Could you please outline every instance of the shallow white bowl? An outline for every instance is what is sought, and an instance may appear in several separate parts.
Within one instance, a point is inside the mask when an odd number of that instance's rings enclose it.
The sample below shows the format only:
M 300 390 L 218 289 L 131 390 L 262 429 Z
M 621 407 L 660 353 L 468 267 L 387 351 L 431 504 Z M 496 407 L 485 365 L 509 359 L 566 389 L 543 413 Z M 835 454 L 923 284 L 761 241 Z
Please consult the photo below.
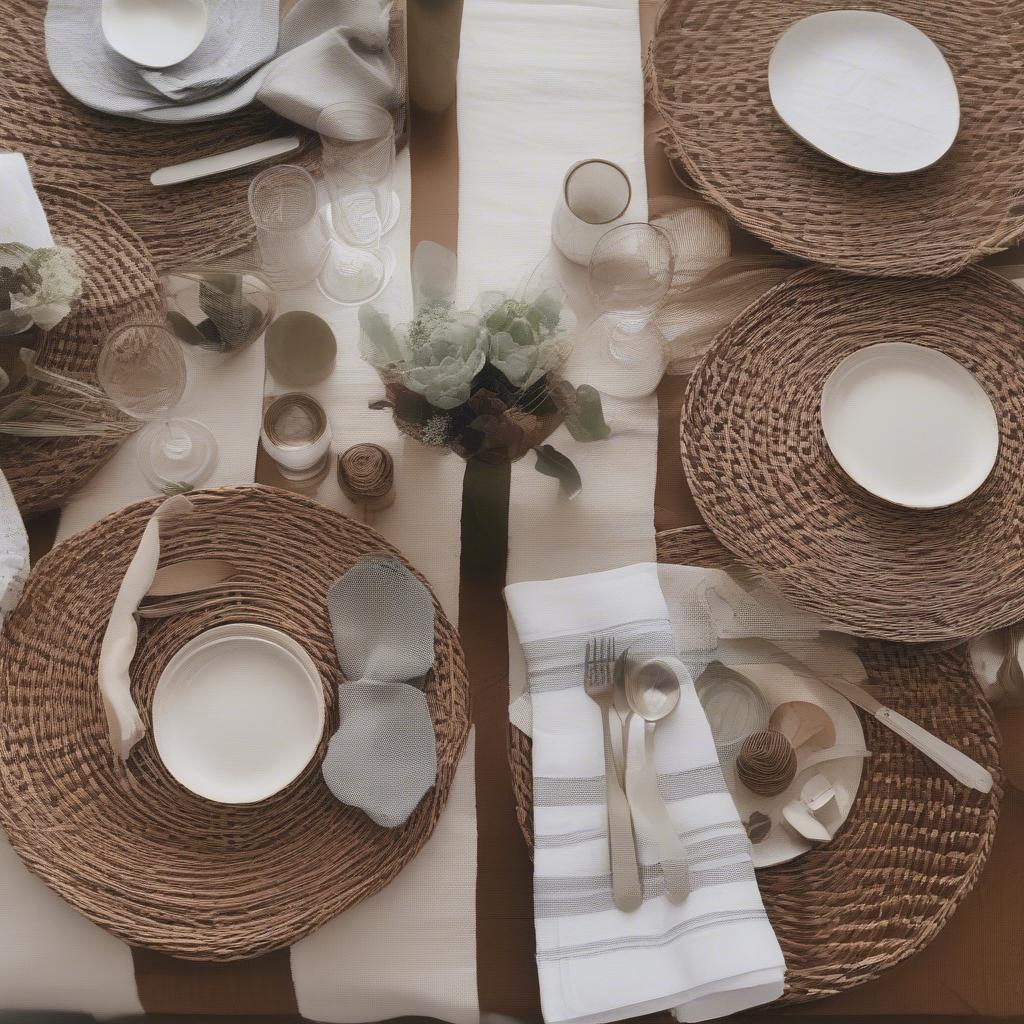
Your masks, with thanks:
M 183 61 L 198 48 L 207 31 L 208 13 L 206 0 L 103 0 L 101 11 L 101 26 L 106 41 L 117 52 L 132 62 L 147 68 L 165 68 Z
M 904 174 L 931 166 L 951 148 L 960 126 L 959 96 L 953 75 L 941 51 L 924 33 L 905 21 L 879 12 L 851 10 L 819 13 L 795 22 L 778 40 L 769 60 L 768 81 L 772 103 L 784 123 L 799 137 L 819 151 L 851 167 L 873 174 Z
M 920 345 L 898 342 L 867 346 L 845 358 L 825 380 L 821 401 L 821 421 L 827 444 L 843 470 L 864 489 L 888 502 L 922 510 L 949 506 L 969 496 L 983 484 L 994 466 L 999 448 L 999 428 L 991 400 L 971 373 L 945 354 Z
M 152 712 L 154 740 L 161 760 L 177 781 L 194 793 L 217 803 L 246 804 L 262 801 L 290 785 L 308 765 L 321 740 L 325 721 L 325 706 L 320 674 L 307 652 L 290 636 L 265 626 L 244 623 L 219 626 L 200 634 L 179 650 L 166 665 L 155 690 Z

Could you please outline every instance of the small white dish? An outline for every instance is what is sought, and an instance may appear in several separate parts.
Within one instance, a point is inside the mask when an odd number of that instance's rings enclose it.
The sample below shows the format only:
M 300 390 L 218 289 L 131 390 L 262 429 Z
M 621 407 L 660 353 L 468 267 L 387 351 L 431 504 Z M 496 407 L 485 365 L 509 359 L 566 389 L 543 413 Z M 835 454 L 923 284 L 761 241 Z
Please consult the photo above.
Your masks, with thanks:
M 156 686 L 152 710 L 153 732 L 158 755 L 171 775 L 188 790 L 209 800 L 226 804 L 250 804 L 269 798 L 293 783 L 311 761 L 323 736 L 326 711 L 321 677 L 309 654 L 292 638 L 277 630 L 257 624 L 240 623 L 215 627 L 194 638 L 171 657 Z
M 867 346 L 845 358 L 825 380 L 821 400 L 821 418 L 825 439 L 841 468 L 861 487 L 887 502 L 914 509 L 931 509 L 949 506 L 968 497 L 983 484 L 995 464 L 999 447 L 999 428 L 991 400 L 970 372 L 945 354 L 920 345 L 896 342 Z
M 960 114 L 959 96 L 953 75 L 941 51 L 929 37 L 904 20 L 874 11 L 848 10 L 817 13 L 794 23 L 780 36 L 769 59 L 768 80 L 771 101 L 781 119 L 798 137 L 827 156 L 865 172 L 888 175 L 909 173 L 932 166 L 951 148 L 959 130 Z
M 207 0 L 103 0 L 101 11 L 101 25 L 105 39 L 114 50 L 132 62 L 146 68 L 157 69 L 169 67 L 186 59 L 198 48 L 206 34 L 208 22 Z

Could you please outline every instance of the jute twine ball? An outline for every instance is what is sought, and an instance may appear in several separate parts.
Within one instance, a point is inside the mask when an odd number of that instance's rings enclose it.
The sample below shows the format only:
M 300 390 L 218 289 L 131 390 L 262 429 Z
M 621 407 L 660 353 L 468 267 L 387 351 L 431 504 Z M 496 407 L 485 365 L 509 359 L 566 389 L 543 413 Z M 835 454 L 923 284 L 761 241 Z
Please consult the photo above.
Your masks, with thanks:
M 349 500 L 371 511 L 386 508 L 394 502 L 394 465 L 392 457 L 386 449 L 376 444 L 362 443 L 350 447 L 339 457 L 338 472 L 338 481 L 343 492 Z
M 741 782 L 754 793 L 766 797 L 774 796 L 782 792 L 789 786 L 796 774 L 797 760 L 792 746 L 787 738 L 774 729 L 760 729 L 750 734 L 744 742 L 736 761 L 737 774 Z

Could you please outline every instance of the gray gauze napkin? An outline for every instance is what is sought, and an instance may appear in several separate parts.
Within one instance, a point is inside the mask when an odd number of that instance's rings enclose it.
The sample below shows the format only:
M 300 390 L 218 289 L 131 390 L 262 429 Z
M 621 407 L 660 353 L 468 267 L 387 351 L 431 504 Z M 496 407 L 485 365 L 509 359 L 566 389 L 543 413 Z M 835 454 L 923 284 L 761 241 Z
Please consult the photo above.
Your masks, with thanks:
M 378 825 L 392 829 L 404 823 L 427 791 L 435 784 L 437 771 L 436 742 L 426 697 L 419 686 L 434 661 L 434 604 L 425 586 L 407 567 L 389 556 L 375 555 L 362 558 L 328 591 L 327 602 L 340 668 L 347 681 L 338 688 L 340 726 L 330 741 L 322 770 L 327 785 L 340 802 L 363 809 Z
M 345 99 L 363 99 L 394 109 L 400 101 L 400 77 L 388 45 L 388 5 L 376 0 L 299 0 L 279 26 L 278 0 L 210 0 L 209 31 L 198 49 L 188 59 L 162 71 L 141 68 L 112 51 L 103 37 L 100 19 L 102 0 L 49 0 L 45 23 L 46 53 L 54 77 L 71 95 L 88 106 L 104 112 L 155 122 L 189 123 L 225 116 L 257 99 L 285 117 L 312 129 L 322 106 Z

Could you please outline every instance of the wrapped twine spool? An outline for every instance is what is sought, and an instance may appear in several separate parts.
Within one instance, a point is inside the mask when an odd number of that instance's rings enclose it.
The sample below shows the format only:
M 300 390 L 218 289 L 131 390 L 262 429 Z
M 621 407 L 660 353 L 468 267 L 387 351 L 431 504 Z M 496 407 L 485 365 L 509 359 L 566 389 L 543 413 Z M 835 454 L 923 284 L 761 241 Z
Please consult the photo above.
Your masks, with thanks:
M 784 791 L 795 777 L 797 766 L 796 755 L 788 739 L 775 729 L 759 729 L 748 736 L 740 750 L 736 763 L 737 774 L 741 782 L 754 793 L 766 797 L 774 796 Z
M 394 465 L 392 457 L 386 449 L 376 444 L 362 443 L 350 447 L 339 457 L 338 480 L 343 493 L 355 504 L 362 506 L 367 512 L 384 509 L 394 503 Z

